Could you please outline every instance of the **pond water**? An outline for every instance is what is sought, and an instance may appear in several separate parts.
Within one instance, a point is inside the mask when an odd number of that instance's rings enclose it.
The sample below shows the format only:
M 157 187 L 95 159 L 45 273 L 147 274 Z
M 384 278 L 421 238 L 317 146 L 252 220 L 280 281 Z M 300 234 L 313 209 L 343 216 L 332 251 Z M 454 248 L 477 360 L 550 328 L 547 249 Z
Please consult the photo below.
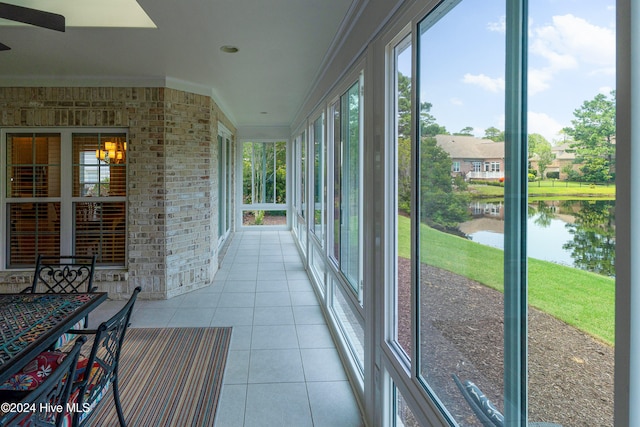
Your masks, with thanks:
M 594 272 L 608 276 L 615 276 L 615 236 L 614 201 L 605 200 L 589 201 L 566 201 L 549 200 L 530 204 L 527 225 L 527 251 L 529 257 Z M 470 239 L 481 244 L 503 249 L 504 239 L 504 206 L 502 202 L 494 203 L 474 201 L 470 207 L 473 219 L 460 225 L 460 229 Z

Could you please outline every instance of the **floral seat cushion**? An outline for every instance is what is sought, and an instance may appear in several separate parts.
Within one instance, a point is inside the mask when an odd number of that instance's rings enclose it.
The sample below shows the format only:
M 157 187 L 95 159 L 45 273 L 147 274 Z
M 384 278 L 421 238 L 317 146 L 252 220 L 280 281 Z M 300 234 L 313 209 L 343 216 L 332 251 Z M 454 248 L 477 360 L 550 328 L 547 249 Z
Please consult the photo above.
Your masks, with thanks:
M 66 353 L 58 351 L 47 351 L 38 355 L 38 356 L 19 371 L 0 385 L 0 390 L 21 391 L 26 391 L 33 390 L 41 384 L 59 365 L 64 359 Z

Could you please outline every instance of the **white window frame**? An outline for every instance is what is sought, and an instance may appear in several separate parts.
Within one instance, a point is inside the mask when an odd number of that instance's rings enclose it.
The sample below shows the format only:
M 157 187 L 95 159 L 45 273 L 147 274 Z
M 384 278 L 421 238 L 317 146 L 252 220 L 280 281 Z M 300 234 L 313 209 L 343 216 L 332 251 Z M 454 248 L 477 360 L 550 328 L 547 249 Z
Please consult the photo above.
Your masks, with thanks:
M 60 160 L 61 164 L 60 185 L 60 197 L 33 197 L 34 202 L 60 202 L 60 254 L 75 254 L 74 242 L 75 238 L 74 213 L 73 205 L 77 202 L 109 203 L 114 202 L 125 202 L 125 228 L 128 223 L 127 213 L 127 196 L 77 197 L 73 196 L 73 134 L 123 134 L 129 142 L 129 133 L 127 128 L 107 128 L 101 127 L 89 128 L 85 127 L 77 128 L 37 127 L 5 127 L 0 130 L 0 182 L 4 182 L 7 175 L 7 134 L 42 134 L 47 133 L 60 135 Z M 0 271 L 22 269 L 22 267 L 7 267 L 9 245 L 7 240 L 9 236 L 7 225 L 8 220 L 7 206 L 11 202 L 7 194 L 7 185 L 3 184 L 0 189 L 0 233 L 3 237 L 0 249 Z M 126 267 L 128 258 L 128 234 L 125 230 L 125 241 L 124 248 L 125 260 L 124 265 L 107 265 L 111 267 Z M 127 183 L 129 180 L 129 173 L 127 165 Z M 128 195 L 128 187 L 125 191 Z M 128 166 L 128 155 L 126 161 Z

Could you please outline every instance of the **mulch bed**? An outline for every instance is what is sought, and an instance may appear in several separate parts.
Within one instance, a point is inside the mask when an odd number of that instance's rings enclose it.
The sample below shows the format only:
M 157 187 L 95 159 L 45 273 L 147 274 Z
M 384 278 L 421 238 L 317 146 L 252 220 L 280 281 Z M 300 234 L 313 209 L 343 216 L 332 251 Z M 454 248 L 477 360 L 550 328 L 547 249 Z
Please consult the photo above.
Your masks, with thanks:
M 468 379 L 475 383 L 503 411 L 503 335 L 504 329 L 503 294 L 469 279 L 435 267 L 422 264 L 420 269 L 422 278 L 420 311 L 421 325 L 421 372 L 438 397 L 461 426 L 481 426 L 451 378 L 453 372 L 463 381 Z M 528 329 L 529 343 L 529 422 L 542 421 L 558 423 L 564 426 L 613 426 L 614 348 L 605 344 L 551 316 L 534 308 L 530 308 Z M 398 304 L 399 308 L 398 340 L 402 347 L 410 353 L 410 260 L 398 258 Z

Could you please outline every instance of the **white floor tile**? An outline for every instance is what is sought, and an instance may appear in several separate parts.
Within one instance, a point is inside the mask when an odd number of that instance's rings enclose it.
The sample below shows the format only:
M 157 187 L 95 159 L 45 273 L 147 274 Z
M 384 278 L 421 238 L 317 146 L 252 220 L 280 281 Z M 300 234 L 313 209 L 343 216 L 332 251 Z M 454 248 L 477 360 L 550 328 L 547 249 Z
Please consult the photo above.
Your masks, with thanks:
M 299 348 L 298 340 L 296 332 L 296 327 L 293 325 L 254 325 L 251 348 L 254 349 L 295 349 Z
M 264 383 L 280 383 L 303 382 L 305 381 L 301 356 L 299 350 L 295 349 L 273 349 L 271 350 L 251 350 L 248 381 L 249 384 Z
M 290 232 L 253 230 L 234 234 L 211 286 L 164 301 L 137 301 L 132 318 L 132 327 L 233 326 L 223 388 L 216 416 L 216 426 L 228 427 L 313 426 L 361 426 L 362 421 L 357 404 L 317 299 Z M 95 326 L 115 313 L 125 301 L 108 301 L 90 315 L 90 325 Z
M 310 408 L 305 384 L 301 382 L 292 384 L 250 384 L 247 388 L 247 394 L 245 418 L 245 427 L 281 427 L 285 426 L 308 427 L 313 426 Z
M 308 394 L 310 403 L 314 427 L 359 427 L 364 425 L 360 416 L 357 403 L 354 397 L 352 389 L 347 381 L 338 381 L 336 382 L 315 382 L 307 383 Z

